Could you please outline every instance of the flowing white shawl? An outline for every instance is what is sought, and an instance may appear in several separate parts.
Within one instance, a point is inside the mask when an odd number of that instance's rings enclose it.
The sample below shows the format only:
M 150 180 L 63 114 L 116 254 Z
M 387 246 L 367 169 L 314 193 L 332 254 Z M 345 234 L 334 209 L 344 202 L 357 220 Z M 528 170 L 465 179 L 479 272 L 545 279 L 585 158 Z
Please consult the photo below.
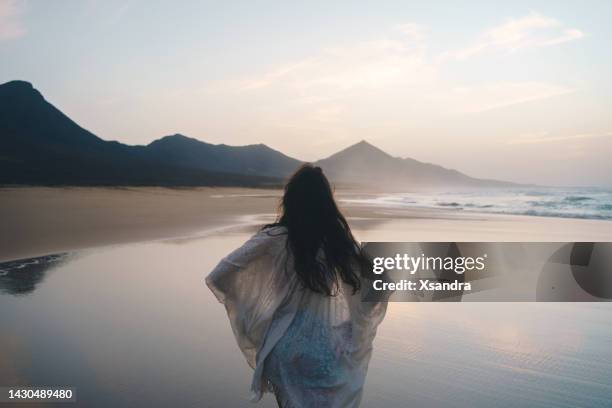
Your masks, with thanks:
M 273 390 L 284 407 L 330 406 L 355 407 L 359 405 L 368 364 L 377 327 L 382 320 L 386 310 L 386 302 L 362 302 L 360 293 L 353 294 L 351 289 L 344 284 L 337 296 L 325 296 L 302 288 L 293 269 L 293 263 L 286 247 L 286 230 L 282 227 L 274 227 L 258 232 L 242 246 L 225 257 L 206 278 L 206 283 L 226 309 L 235 338 L 248 363 L 254 370 L 251 389 L 254 393 L 253 400 L 259 400 L 263 392 Z M 325 339 L 316 338 L 312 343 L 303 342 L 304 355 L 316 353 L 316 342 L 334 343 L 325 350 L 333 350 L 338 356 L 332 360 L 333 370 L 343 374 L 334 376 L 334 386 L 312 386 L 312 382 L 304 381 L 283 374 L 274 381 L 266 376 L 265 361 L 291 326 L 293 331 L 299 330 L 297 316 L 314 316 L 323 333 L 330 333 Z M 284 373 L 282 364 L 292 364 L 291 372 L 296 373 L 295 361 L 284 361 L 282 356 L 275 359 L 277 365 L 271 369 Z M 372 286 L 364 282 L 361 290 L 368 290 Z M 298 332 L 297 336 L 306 337 Z

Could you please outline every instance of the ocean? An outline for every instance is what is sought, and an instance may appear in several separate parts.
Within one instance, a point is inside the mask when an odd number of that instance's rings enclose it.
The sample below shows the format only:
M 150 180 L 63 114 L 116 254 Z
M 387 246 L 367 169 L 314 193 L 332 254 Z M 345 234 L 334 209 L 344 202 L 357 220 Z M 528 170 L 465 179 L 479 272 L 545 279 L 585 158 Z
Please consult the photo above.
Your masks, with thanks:
M 536 216 L 610 220 L 612 220 L 612 190 L 597 188 L 551 188 L 535 187 L 518 189 L 496 189 L 427 193 L 414 192 L 386 194 L 343 198 L 339 201 L 347 203 L 373 205 L 387 208 L 433 208 L 469 212 L 508 214 Z

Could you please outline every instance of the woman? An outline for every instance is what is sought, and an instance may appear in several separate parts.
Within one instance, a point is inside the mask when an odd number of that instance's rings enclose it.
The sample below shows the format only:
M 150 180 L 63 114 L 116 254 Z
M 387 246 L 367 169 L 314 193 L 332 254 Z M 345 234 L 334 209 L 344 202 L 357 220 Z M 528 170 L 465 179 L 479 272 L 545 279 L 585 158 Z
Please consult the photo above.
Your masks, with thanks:
M 220 302 L 225 305 L 233 331 L 239 346 L 254 371 L 252 386 L 255 400 L 260 400 L 262 392 L 273 391 L 280 407 L 355 407 L 359 404 L 376 329 L 386 311 L 386 302 L 362 302 L 361 297 L 373 286 L 366 279 L 371 272 L 371 264 L 354 238 L 348 224 L 336 205 L 329 183 L 319 167 L 304 165 L 291 177 L 285 189 L 278 221 L 264 227 L 240 248 L 225 257 L 205 280 Z

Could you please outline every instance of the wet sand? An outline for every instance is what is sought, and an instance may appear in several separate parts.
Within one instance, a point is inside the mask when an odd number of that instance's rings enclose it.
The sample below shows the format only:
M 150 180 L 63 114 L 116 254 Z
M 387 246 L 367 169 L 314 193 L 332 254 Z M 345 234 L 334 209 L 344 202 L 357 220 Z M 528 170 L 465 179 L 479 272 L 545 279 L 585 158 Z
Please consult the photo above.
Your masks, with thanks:
M 33 187 L 23 188 L 0 189 L 0 215 L 3 233 L 0 237 L 0 261 L 23 258 L 92 247 L 189 235 L 201 231 L 239 222 L 239 217 L 243 215 L 274 211 L 277 199 L 277 192 L 264 190 L 202 188 L 188 189 L 148 188 L 53 188 Z
M 0 189 L 0 215 L 2 230 L 0 237 L 0 262 L 92 247 L 176 237 L 195 236 L 226 226 L 241 224 L 271 222 L 282 191 L 238 188 L 200 188 L 178 189 L 144 187 L 140 188 L 62 188 L 22 187 Z M 341 202 L 343 197 L 354 196 L 356 192 L 338 191 L 337 196 L 351 224 L 359 224 L 361 232 L 356 238 L 363 240 L 410 241 L 612 241 L 612 221 L 589 220 L 486 214 L 428 209 L 392 209 L 361 205 L 346 205 Z
M 275 407 L 273 398 L 267 394 L 258 406 L 248 403 L 251 372 L 236 344 L 224 310 L 202 281 L 220 258 L 244 242 L 260 223 L 271 221 L 280 191 L 234 189 L 62 189 L 32 188 L 0 191 L 0 211 L 3 228 L 0 257 L 8 260 L 54 252 L 71 252 L 28 264 L 0 277 L 0 348 L 5 352 L 0 361 L 0 385 L 62 384 L 77 387 L 79 407 L 153 407 L 180 406 Z M 531 303 L 391 303 L 377 334 L 364 390 L 363 407 L 522 406 L 549 408 L 576 406 L 610 407 L 612 390 L 608 380 L 612 373 L 609 304 Z M 366 241 L 448 241 L 452 240 L 537 241 L 612 240 L 612 222 L 600 221 L 494 215 L 419 209 L 401 210 L 354 206 L 343 207 L 358 239 Z
M 0 279 L 0 383 L 6 386 L 56 384 L 77 388 L 77 407 L 236 407 L 271 408 L 277 406 L 269 393 L 257 406 L 248 402 L 252 372 L 235 342 L 224 308 L 202 281 L 220 259 L 241 244 L 254 230 L 254 226 L 228 229 L 202 237 L 162 240 L 82 250 L 23 268 Z M 612 375 L 611 304 L 592 303 L 393 303 L 389 304 L 386 317 L 379 327 L 364 389 L 362 407 L 526 407 L 552 408 L 612 406 Z M 365 220 L 353 220 L 355 234 L 378 240 L 388 239 L 384 223 L 375 225 Z

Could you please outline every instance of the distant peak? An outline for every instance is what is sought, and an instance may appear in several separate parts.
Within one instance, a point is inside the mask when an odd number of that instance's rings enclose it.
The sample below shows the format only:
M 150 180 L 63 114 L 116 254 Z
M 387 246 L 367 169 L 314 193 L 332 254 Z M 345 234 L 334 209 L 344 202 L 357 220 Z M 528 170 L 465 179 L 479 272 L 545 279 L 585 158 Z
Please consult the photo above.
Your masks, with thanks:
M 39 101 L 44 100 L 43 96 L 41 95 L 39 91 L 35 89 L 31 83 L 26 81 L 20 80 L 13 80 L 0 85 L 0 96 L 3 98 L 9 98 L 13 100 L 18 100 Z
M 184 135 L 179 133 L 174 133 L 176 134 L 169 135 L 162 137 L 162 139 L 177 138 L 189 139 L 190 138 Z
M 364 139 L 350 146 L 349 147 L 369 148 L 378 149 L 378 148 L 371 143 Z
M 355 151 L 372 153 L 388 155 L 387 153 L 365 140 L 361 140 L 361 141 L 350 146 L 343 150 L 346 151 Z
M 373 148 L 373 145 L 366 140 L 364 139 L 362 139 L 362 140 L 355 144 L 355 146 L 372 146 Z
M 393 158 L 392 156 L 375 146 L 365 140 L 361 140 L 361 141 L 350 146 L 336 153 L 324 160 L 334 159 L 355 158 L 359 158 L 362 160 L 377 160 L 379 159 L 383 160 Z
M 179 140 L 188 141 L 186 140 L 193 141 L 199 141 L 199 140 L 184 135 L 179 133 L 175 133 L 175 134 L 164 136 L 157 140 L 155 141 L 166 141 Z
M 5 88 L 21 89 L 26 90 L 32 90 L 34 89 L 33 85 L 29 82 L 21 80 L 13 80 L 0 85 L 0 87 Z
M 155 140 L 150 143 L 149 146 L 191 146 L 208 145 L 210 144 L 195 138 L 189 137 L 179 133 L 174 134 L 165 136 Z
M 30 82 L 19 80 L 13 80 L 0 85 L 0 91 L 3 95 L 7 96 L 16 97 L 33 96 L 42 98 L 42 96 L 33 86 Z

